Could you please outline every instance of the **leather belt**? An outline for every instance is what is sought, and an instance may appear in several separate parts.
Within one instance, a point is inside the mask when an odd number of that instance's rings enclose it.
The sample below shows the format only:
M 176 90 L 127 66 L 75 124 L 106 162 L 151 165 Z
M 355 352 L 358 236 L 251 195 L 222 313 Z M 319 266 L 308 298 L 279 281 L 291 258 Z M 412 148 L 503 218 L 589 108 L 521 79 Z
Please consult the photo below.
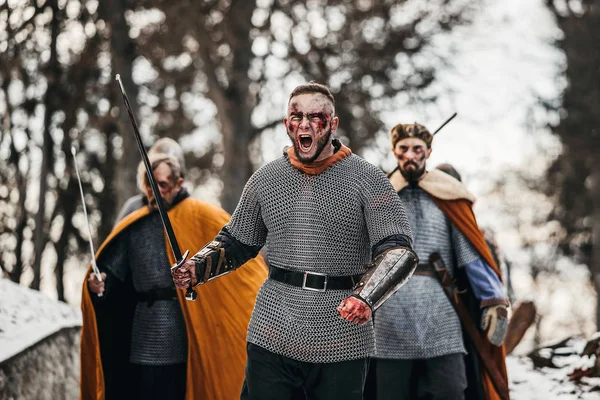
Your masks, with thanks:
M 137 298 L 139 302 L 147 302 L 149 307 L 151 305 L 158 300 L 177 300 L 177 293 L 175 288 L 165 288 L 161 289 L 155 289 L 150 291 L 144 292 L 137 292 Z
M 301 272 L 288 270 L 272 266 L 270 266 L 269 278 L 277 281 L 301 288 L 305 290 L 323 292 L 327 290 L 333 290 L 352 289 L 362 278 L 363 274 L 343 276 L 332 276 L 325 274 L 307 271 Z
M 414 275 L 419 275 L 436 277 L 436 273 L 434 268 L 431 264 L 427 263 L 421 263 L 419 264 L 418 264 L 416 269 L 414 273 Z

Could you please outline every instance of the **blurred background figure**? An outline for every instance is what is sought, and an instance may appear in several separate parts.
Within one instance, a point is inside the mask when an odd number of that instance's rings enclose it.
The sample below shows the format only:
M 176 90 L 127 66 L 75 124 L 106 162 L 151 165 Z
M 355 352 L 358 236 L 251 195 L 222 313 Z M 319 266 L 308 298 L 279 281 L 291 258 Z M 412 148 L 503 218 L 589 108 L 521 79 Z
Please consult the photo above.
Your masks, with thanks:
M 176 159 L 179 165 L 181 178 L 185 179 L 186 170 L 185 163 L 185 158 L 183 150 L 177 142 L 170 138 L 166 137 L 157 140 L 148 151 L 148 156 L 159 153 L 172 156 Z M 138 172 L 137 179 L 137 186 L 142 193 L 136 194 L 125 201 L 117 215 L 115 224 L 129 214 L 147 204 L 147 199 L 144 194 L 144 177 L 145 171 L 142 171 L 141 176 Z
M 514 303 L 515 299 L 511 281 L 510 269 L 511 265 L 510 261 L 501 252 L 494 235 L 494 231 L 490 228 L 480 227 L 488 246 L 496 263 L 499 267 L 502 273 L 503 281 L 507 295 L 511 302 Z M 448 163 L 443 163 L 436 166 L 435 168 L 446 173 L 461 182 L 463 181 L 460 174 L 455 167 Z
M 89 273 L 83 288 L 82 307 L 84 322 L 81 339 L 81 397 L 88 400 L 102 394 L 108 400 L 132 398 L 182 400 L 186 398 L 228 399 L 238 396 L 244 378 L 246 329 L 259 287 L 266 278 L 266 270 L 260 257 L 250 261 L 242 269 L 218 282 L 198 289 L 198 299 L 193 302 L 185 300 L 183 291 L 175 289 L 170 268 L 175 262 L 165 236 L 165 231 L 143 163 L 138 167 L 138 181 L 144 192 L 144 205 L 132 211 L 119 222 L 100 247 L 96 257 L 103 278 L 100 282 L 94 273 Z M 225 211 L 213 205 L 191 198 L 185 187 L 178 160 L 172 155 L 155 150 L 148 156 L 156 182 L 178 242 L 182 249 L 196 248 L 214 237 L 230 217 Z

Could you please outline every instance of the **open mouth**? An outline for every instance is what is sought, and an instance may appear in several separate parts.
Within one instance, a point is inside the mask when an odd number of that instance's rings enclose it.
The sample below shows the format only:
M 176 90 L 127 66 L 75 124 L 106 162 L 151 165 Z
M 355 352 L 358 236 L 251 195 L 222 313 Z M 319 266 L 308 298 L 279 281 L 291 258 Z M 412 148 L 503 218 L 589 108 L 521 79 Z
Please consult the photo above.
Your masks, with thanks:
M 309 135 L 300 135 L 299 138 L 298 142 L 301 149 L 301 150 L 306 151 L 310 150 L 311 147 L 313 142 L 313 138 Z

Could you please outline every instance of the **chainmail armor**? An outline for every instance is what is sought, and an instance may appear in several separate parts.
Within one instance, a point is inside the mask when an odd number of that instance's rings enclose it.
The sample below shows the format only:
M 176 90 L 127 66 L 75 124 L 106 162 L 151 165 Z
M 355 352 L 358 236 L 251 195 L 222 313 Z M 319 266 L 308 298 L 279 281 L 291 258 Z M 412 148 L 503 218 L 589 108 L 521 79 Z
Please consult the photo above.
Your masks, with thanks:
M 293 167 L 285 156 L 262 167 L 249 180 L 227 229 L 235 238 L 246 245 L 268 247 L 270 264 L 283 269 L 324 273 L 334 276 L 364 273 L 366 264 L 371 261 L 371 247 L 386 237 L 397 234 L 411 235 L 408 221 L 400 200 L 384 174 L 378 169 L 357 156 L 352 154 L 318 175 L 307 175 Z M 341 319 L 336 309 L 342 300 L 352 294 L 352 290 L 328 290 L 324 292 L 309 291 L 272 280 L 267 280 L 259 292 L 248 330 L 248 341 L 275 353 L 304 362 L 327 363 L 369 357 L 375 352 L 372 322 L 362 326 Z
M 377 345 L 376 357 L 391 359 L 418 359 L 431 358 L 456 353 L 466 353 L 463 341 L 460 321 L 437 278 L 419 275 L 415 275 L 375 313 L 375 333 Z M 431 252 L 439 252 L 452 275 L 457 265 L 461 266 L 477 259 L 479 255 L 460 231 L 453 226 L 449 220 L 435 204 L 429 195 L 419 187 L 409 186 L 398 193 L 407 211 L 413 234 L 413 248 L 422 262 L 429 259 Z
M 175 288 L 170 271 L 170 264 L 165 251 L 165 239 L 163 226 L 158 212 L 154 212 L 131 225 L 115 239 L 103 253 L 101 266 L 110 270 L 119 279 L 123 281 L 131 273 L 135 290 L 139 293 L 146 292 L 156 289 Z M 133 319 L 130 361 L 137 364 L 155 366 L 182 363 L 187 362 L 187 341 L 186 326 L 178 300 L 158 300 L 152 303 L 142 302 L 137 303 Z

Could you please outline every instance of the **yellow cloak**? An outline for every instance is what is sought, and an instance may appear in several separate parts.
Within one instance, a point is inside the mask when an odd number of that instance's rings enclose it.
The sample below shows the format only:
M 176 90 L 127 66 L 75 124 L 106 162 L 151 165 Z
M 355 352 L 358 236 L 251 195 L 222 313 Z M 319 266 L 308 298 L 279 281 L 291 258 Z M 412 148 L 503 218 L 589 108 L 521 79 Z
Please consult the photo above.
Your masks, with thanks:
M 188 350 L 186 399 L 231 400 L 239 397 L 245 373 L 247 328 L 259 288 L 267 276 L 267 268 L 259 255 L 236 271 L 197 287 L 198 297 L 194 302 L 184 300 L 185 290 L 178 290 L 178 296 L 185 320 L 188 339 Z M 189 249 L 193 254 L 213 239 L 231 217 L 224 210 L 196 199 L 186 198 L 168 211 L 169 217 L 182 252 Z M 101 357 L 96 312 L 87 287 L 87 278 L 91 270 L 90 266 L 83 285 L 82 301 L 83 325 L 81 335 L 81 378 L 80 393 L 81 399 L 103 400 L 105 396 L 104 373 Z M 99 248 L 96 254 L 97 259 L 108 244 L 129 226 L 148 215 L 150 211 L 148 207 L 144 207 L 130 214 L 120 221 Z M 171 264 L 176 263 L 165 234 L 165 247 Z

